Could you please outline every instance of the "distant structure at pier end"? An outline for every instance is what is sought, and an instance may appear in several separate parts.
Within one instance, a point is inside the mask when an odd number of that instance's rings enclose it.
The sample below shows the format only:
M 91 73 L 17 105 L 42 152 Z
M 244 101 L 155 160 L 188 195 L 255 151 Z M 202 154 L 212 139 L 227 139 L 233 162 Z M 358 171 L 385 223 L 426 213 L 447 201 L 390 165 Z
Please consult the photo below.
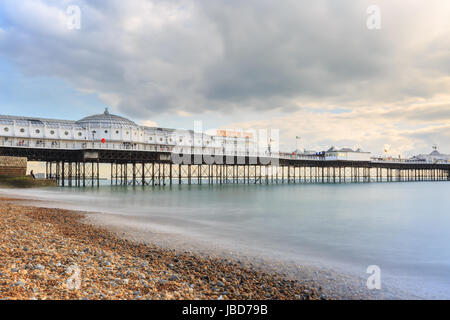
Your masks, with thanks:
M 450 163 L 450 155 L 446 154 L 442 154 L 438 151 L 436 147 L 435 147 L 433 151 L 431 153 L 427 154 L 421 154 L 414 156 L 408 160 L 415 162 L 434 163 Z

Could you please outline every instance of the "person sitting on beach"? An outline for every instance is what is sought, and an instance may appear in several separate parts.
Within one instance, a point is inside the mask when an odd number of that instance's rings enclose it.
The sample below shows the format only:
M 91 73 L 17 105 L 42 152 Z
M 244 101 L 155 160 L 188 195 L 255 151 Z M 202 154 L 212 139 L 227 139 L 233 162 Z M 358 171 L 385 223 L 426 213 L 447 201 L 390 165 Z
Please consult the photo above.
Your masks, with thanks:
M 31 169 L 30 174 L 33 179 L 37 179 L 36 178 L 34 174 L 33 169 L 32 171 Z

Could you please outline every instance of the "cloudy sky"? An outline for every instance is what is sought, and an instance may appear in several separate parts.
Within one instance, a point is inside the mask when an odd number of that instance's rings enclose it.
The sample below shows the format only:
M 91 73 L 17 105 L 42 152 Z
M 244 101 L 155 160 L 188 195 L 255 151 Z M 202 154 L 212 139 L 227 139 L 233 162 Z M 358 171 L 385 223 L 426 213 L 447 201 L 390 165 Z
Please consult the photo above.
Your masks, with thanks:
M 90 114 L 103 112 L 104 106 L 109 106 L 112 112 L 128 117 L 139 123 L 167 127 L 192 128 L 195 120 L 202 120 L 206 128 L 266 128 L 280 129 L 281 147 L 288 150 L 295 148 L 295 137 L 299 135 L 306 149 L 322 150 L 332 145 L 353 147 L 358 146 L 380 155 L 387 144 L 391 153 L 407 155 L 431 151 L 431 145 L 436 144 L 442 152 L 450 153 L 450 1 L 446 0 L 313 0 L 185 0 L 181 1 L 167 0 L 1 0 L 0 8 L 0 114 L 25 115 L 56 118 L 77 119 Z M 367 29 L 367 8 L 374 3 L 381 9 L 381 30 Z M 71 18 L 66 9 L 72 5 L 78 6 L 81 11 L 81 29 L 67 28 Z

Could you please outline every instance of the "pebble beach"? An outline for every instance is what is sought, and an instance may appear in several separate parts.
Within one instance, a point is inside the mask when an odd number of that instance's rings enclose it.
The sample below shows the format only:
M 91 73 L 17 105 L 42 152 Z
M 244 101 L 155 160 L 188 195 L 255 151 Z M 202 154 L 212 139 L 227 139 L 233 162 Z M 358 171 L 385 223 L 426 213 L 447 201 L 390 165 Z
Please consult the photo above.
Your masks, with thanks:
M 297 281 L 284 279 L 283 277 L 240 266 L 224 259 L 206 259 L 191 253 L 183 253 L 122 239 L 105 229 L 83 223 L 84 214 L 65 210 L 26 206 L 15 203 L 17 199 L 0 198 L 0 299 L 213 299 L 320 299 L 320 293 L 316 288 L 306 287 Z
M 0 197 L 0 299 L 74 299 L 78 300 L 117 299 L 147 300 L 152 299 L 226 300 L 261 299 L 293 300 L 411 298 L 400 292 L 371 292 L 365 289 L 364 279 L 356 279 L 343 275 L 302 268 L 296 269 L 296 276 L 291 272 L 283 273 L 239 260 L 221 256 L 206 256 L 195 252 L 172 249 L 155 244 L 133 240 L 110 228 L 89 222 L 91 213 L 30 205 L 22 199 Z

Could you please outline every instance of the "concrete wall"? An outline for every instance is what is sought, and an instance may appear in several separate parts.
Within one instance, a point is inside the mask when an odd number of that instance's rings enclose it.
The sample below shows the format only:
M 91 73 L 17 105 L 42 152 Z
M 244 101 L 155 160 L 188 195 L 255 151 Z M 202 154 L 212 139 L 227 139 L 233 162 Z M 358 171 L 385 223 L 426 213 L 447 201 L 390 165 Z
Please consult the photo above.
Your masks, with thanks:
M 9 177 L 17 176 L 25 176 L 26 174 L 27 162 L 27 158 L 23 157 L 18 157 L 0 156 L 0 176 L 11 176 Z

